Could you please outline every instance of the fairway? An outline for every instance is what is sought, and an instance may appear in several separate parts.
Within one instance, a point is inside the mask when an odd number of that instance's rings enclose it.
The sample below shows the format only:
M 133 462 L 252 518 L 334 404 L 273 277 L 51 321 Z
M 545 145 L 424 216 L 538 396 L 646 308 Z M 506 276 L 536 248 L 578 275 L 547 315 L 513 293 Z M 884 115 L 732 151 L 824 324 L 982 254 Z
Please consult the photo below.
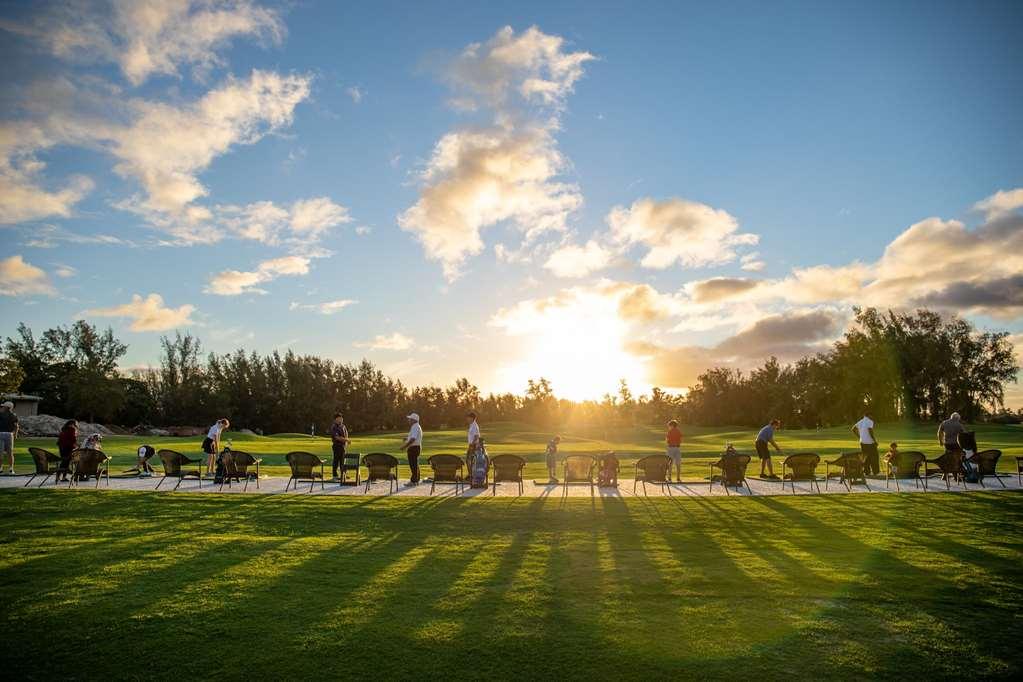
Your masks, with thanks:
M 321 676 L 404 678 L 649 678 L 747 677 L 978 676 L 1010 677 L 1020 672 L 1018 611 L 1023 599 L 1023 495 L 1012 493 L 671 500 L 431 499 L 260 497 L 5 489 L 0 494 L 0 573 L 3 577 L 5 637 L 1 664 L 15 677 L 290 678 Z

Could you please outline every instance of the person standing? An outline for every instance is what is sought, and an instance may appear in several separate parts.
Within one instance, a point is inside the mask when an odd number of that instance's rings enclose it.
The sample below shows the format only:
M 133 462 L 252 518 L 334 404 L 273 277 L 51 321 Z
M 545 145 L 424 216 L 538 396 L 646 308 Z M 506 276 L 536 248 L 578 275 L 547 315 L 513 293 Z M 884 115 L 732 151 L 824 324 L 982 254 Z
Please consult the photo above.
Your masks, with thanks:
M 560 435 L 556 435 L 548 442 L 545 453 L 546 465 L 548 470 L 550 483 L 559 483 L 556 474 L 558 454 L 558 450 L 561 440 Z
M 677 482 L 681 483 L 682 479 L 681 470 L 681 450 L 682 434 L 679 428 L 679 424 L 677 420 L 673 419 L 668 422 L 668 428 L 665 439 L 667 446 L 667 456 L 671 460 L 671 464 L 675 469 Z M 670 481 L 670 469 L 667 475 Z
M 781 451 L 774 439 L 776 430 L 781 428 L 781 421 L 777 419 L 773 419 L 768 425 L 766 425 L 759 431 L 755 441 L 755 449 L 760 459 L 761 467 L 760 477 L 774 479 L 778 477 L 774 474 L 771 458 L 771 454 L 768 446 L 771 444 L 780 455 Z M 768 473 L 765 475 L 765 466 Z
M 852 430 L 858 436 L 864 465 L 864 474 L 869 475 L 880 475 L 878 446 L 874 431 L 875 424 L 869 411 L 865 411 L 863 418 L 853 425 Z
M 0 406 L 0 454 L 3 458 L 0 462 L 0 473 L 2 473 L 4 464 L 8 466 L 8 475 L 15 475 L 14 460 L 14 445 L 19 429 L 19 420 L 17 414 L 13 411 L 14 403 L 10 401 L 5 401 Z
M 334 421 L 331 428 L 332 452 L 333 456 L 332 461 L 332 476 L 334 480 L 338 480 L 339 473 L 339 469 L 343 464 L 347 446 L 350 441 L 348 432 L 343 420 L 343 415 L 337 412 L 334 416 Z
M 472 460 L 479 448 L 481 440 L 480 428 L 478 422 L 478 414 L 474 411 L 470 411 L 465 415 L 468 423 L 467 432 L 467 441 L 466 462 L 468 471 L 472 471 Z
M 72 453 L 78 446 L 78 425 L 76 420 L 69 420 L 64 425 L 58 434 L 57 443 L 60 458 L 60 462 L 57 474 L 57 483 L 62 480 L 67 481 L 70 471 L 70 465 Z
M 963 450 L 959 443 L 959 436 L 965 431 L 959 412 L 953 412 L 947 420 L 943 421 L 939 427 L 937 434 L 939 444 L 943 446 L 947 452 L 955 452 Z
M 414 412 L 407 416 L 410 425 L 410 429 L 408 435 L 399 449 L 406 451 L 410 469 L 410 481 L 404 485 L 407 487 L 418 486 L 420 479 L 420 471 L 418 461 L 421 451 L 423 436 L 423 432 L 418 414 Z
M 222 432 L 226 430 L 230 425 L 229 420 L 225 418 L 221 418 L 210 428 L 207 435 L 202 444 L 202 451 L 207 454 L 206 471 L 207 475 L 214 475 L 217 455 L 220 451 L 220 439 Z

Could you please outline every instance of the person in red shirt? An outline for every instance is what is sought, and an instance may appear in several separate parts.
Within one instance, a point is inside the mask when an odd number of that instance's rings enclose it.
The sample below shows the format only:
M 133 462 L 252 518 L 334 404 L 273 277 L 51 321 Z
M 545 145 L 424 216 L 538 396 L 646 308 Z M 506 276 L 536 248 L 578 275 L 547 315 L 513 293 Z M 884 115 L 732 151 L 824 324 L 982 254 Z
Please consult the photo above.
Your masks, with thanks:
M 680 483 L 682 479 L 681 472 L 681 450 L 682 434 L 678 426 L 678 421 L 673 419 L 668 422 L 668 430 L 666 435 L 667 451 L 667 455 L 670 459 L 676 471 L 676 480 Z M 670 469 L 668 478 L 670 479 Z

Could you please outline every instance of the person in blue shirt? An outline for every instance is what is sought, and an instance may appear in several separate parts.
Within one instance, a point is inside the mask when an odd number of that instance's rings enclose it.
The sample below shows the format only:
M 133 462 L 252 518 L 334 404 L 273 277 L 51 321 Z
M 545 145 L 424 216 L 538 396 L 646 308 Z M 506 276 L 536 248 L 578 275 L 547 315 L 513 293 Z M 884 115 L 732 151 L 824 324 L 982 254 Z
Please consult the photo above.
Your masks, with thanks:
M 771 444 L 780 455 L 781 451 L 774 439 L 775 431 L 781 427 L 781 421 L 777 419 L 773 419 L 770 423 L 762 428 L 758 433 L 755 443 L 755 448 L 761 463 L 761 468 L 760 477 L 774 479 L 778 478 L 774 473 L 771 458 L 771 454 L 768 446 Z

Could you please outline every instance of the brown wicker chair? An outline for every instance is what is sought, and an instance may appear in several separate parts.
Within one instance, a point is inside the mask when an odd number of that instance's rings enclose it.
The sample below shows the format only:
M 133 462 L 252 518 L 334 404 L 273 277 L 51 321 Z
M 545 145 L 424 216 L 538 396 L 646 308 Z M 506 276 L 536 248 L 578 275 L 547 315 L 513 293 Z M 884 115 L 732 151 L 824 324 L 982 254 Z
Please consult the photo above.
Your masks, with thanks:
M 784 491 L 785 482 L 789 481 L 793 494 L 795 494 L 795 481 L 807 481 L 811 483 L 811 493 L 814 486 L 820 494 L 816 473 L 816 468 L 820 461 L 820 456 L 815 453 L 798 453 L 786 457 L 783 464 L 782 486 Z
M 983 482 L 985 477 L 994 477 L 1001 484 L 1003 488 L 1006 487 L 1001 478 L 1004 474 L 997 473 L 997 464 L 1002 454 L 1002 450 L 990 449 L 977 453 L 972 460 L 978 467 L 978 481 L 983 488 Z
M 155 489 L 159 489 L 168 478 L 177 478 L 178 480 L 173 490 L 177 490 L 180 485 L 185 478 L 194 478 L 198 480 L 198 485 L 200 489 L 203 478 L 203 460 L 190 458 L 176 451 L 165 449 L 160 449 L 157 454 L 163 464 L 164 474 Z M 197 465 L 193 469 L 190 465 Z
M 929 477 L 933 475 L 937 475 L 946 482 L 947 489 L 951 489 L 951 481 L 954 480 L 966 487 L 965 479 L 962 467 L 963 451 L 959 449 L 948 449 L 941 455 L 935 458 L 926 460 L 926 464 L 933 464 L 937 466 L 925 468 L 924 476 Z
M 396 493 L 398 489 L 398 460 L 394 456 L 384 453 L 370 453 L 363 457 L 362 463 L 367 469 L 367 476 L 364 480 L 366 484 L 365 492 L 369 492 L 372 483 L 379 480 L 387 480 L 389 484 L 389 494 L 393 489 Z
M 827 490 L 831 478 L 836 475 L 850 492 L 853 483 L 862 483 L 869 491 L 869 485 L 866 478 L 862 452 L 848 452 L 840 455 L 834 460 L 826 461 L 826 468 L 825 481 Z M 837 467 L 837 471 L 833 474 L 829 469 L 833 466 Z
M 244 482 L 243 492 L 247 491 L 247 486 L 250 480 L 255 480 L 257 490 L 259 486 L 259 469 L 262 459 L 243 451 L 230 451 L 230 457 L 225 459 L 225 471 L 220 487 L 221 491 L 225 484 L 232 486 L 231 481 Z
M 595 458 L 589 455 L 568 455 L 564 459 L 563 495 L 567 495 L 568 485 L 573 484 L 584 484 L 589 485 L 591 492 L 591 497 L 594 493 L 594 487 L 595 485 L 593 475 L 596 462 Z
M 286 493 L 294 481 L 296 491 L 298 482 L 303 481 L 310 481 L 310 493 L 318 479 L 321 484 L 321 491 L 324 487 L 324 461 L 314 454 L 302 451 L 292 451 L 285 456 L 291 470 L 291 475 L 287 483 L 285 491 Z M 315 471 L 318 466 L 319 472 Z
M 36 476 L 45 476 L 39 486 L 42 487 L 50 476 L 55 476 L 58 472 L 61 458 L 53 453 L 43 449 L 29 446 L 28 450 L 33 459 L 35 467 L 35 471 L 25 484 L 26 488 Z
M 887 461 L 885 482 L 888 489 L 890 480 L 895 480 L 897 490 L 901 491 L 899 479 L 913 479 L 917 488 L 922 487 L 927 490 L 927 479 L 921 476 L 921 469 L 926 463 L 926 458 L 924 454 L 918 451 L 900 451 L 892 461 Z
M 752 495 L 752 491 L 746 479 L 746 470 L 751 459 L 750 455 L 731 454 L 722 456 L 717 462 L 710 464 L 710 489 L 713 490 L 715 478 L 720 482 L 726 493 L 730 495 L 729 486 L 739 488 L 744 484 Z M 719 469 L 720 473 L 715 477 L 714 469 Z
M 666 489 L 668 495 L 671 495 L 670 482 L 670 469 L 673 461 L 665 455 L 651 455 L 638 459 L 635 463 L 634 487 L 633 494 L 635 494 L 638 483 L 643 483 L 644 495 L 648 495 L 646 488 L 647 483 L 660 485 L 663 493 Z
M 496 491 L 497 483 L 517 483 L 520 497 L 524 491 L 523 472 L 526 462 L 524 458 L 514 455 L 503 454 L 494 456 L 491 460 L 491 466 L 493 475 L 492 486 L 492 495 L 496 495 Z
M 92 477 L 96 478 L 96 486 L 98 489 L 101 478 L 105 476 L 109 488 L 109 468 L 108 463 L 110 459 L 103 451 L 87 448 L 80 448 L 72 451 L 71 462 L 71 474 L 69 482 L 69 487 L 77 484 Z
M 343 486 L 347 484 L 346 476 L 346 472 L 355 471 L 355 480 L 354 485 L 357 486 L 361 484 L 361 453 L 352 453 L 346 452 L 343 457 L 340 467 L 340 471 L 339 486 Z
M 432 477 L 430 495 L 434 493 L 436 484 L 454 484 L 456 495 L 460 493 L 465 484 L 465 479 L 464 475 L 465 463 L 461 456 L 450 454 L 437 454 L 428 458 L 428 463 L 432 469 Z

